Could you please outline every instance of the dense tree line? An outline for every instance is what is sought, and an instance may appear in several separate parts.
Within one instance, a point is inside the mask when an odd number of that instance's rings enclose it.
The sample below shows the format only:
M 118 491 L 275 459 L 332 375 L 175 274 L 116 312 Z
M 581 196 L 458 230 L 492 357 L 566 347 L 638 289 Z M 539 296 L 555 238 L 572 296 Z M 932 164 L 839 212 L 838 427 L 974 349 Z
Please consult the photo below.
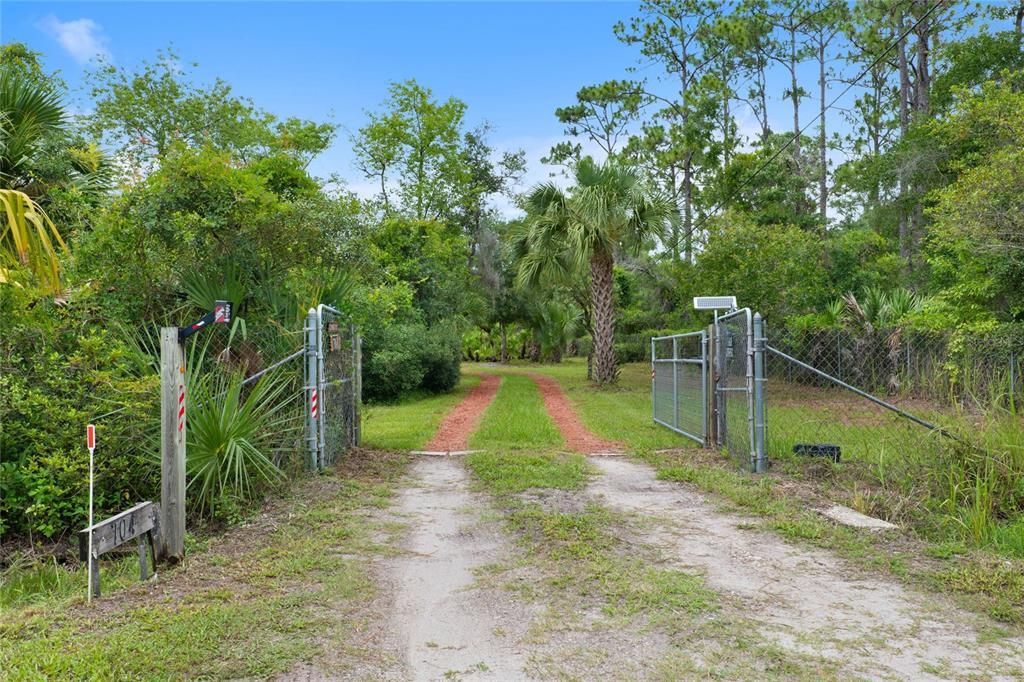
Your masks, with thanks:
M 836 302 L 896 290 L 915 293 L 905 323 L 936 330 L 1016 329 L 1024 321 L 1021 303 L 1019 130 L 1024 121 L 1023 3 L 980 5 L 952 0 L 865 0 L 854 2 L 818 0 L 738 1 L 647 0 L 611 29 L 637 62 L 614 79 L 581 87 L 574 101 L 555 111 L 569 139 L 553 148 L 547 160 L 576 168 L 589 148 L 634 171 L 647 186 L 670 200 L 675 212 L 636 254 L 620 251 L 617 325 L 623 338 L 653 329 L 683 329 L 703 322 L 689 308 L 694 294 L 735 293 L 743 304 L 761 310 L 775 325 L 822 326 L 837 324 Z M 554 298 L 573 301 L 589 316 L 588 303 L 574 299 L 571 285 Z M 639 360 L 631 343 L 619 342 L 619 357 Z M 599 314 L 588 321 L 593 335 L 604 322 Z
M 235 93 L 226 82 L 198 83 L 173 53 L 162 53 L 133 71 L 106 64 L 88 74 L 94 109 L 88 116 L 69 116 L 65 83 L 43 69 L 39 55 L 16 43 L 0 51 L 0 197 L 4 201 L 0 239 L 0 408 L 4 427 L 0 436 L 0 531 L 59 537 L 83 519 L 85 465 L 80 439 L 86 421 L 96 421 L 104 453 L 98 460 L 98 507 L 103 513 L 152 496 L 158 488 L 156 328 L 189 323 L 222 298 L 236 305 L 231 329 L 215 329 L 188 349 L 192 391 L 188 466 L 194 512 L 225 518 L 301 461 L 298 367 L 277 371 L 244 390 L 240 381 L 295 350 L 301 342 L 304 312 L 321 302 L 340 307 L 356 322 L 364 339 L 364 395 L 367 400 L 393 400 L 416 391 L 447 391 L 458 382 L 462 333 L 486 310 L 487 298 L 478 281 L 474 259 L 493 233 L 491 200 L 523 172 L 522 154 L 493 152 L 486 127 L 470 129 L 464 121 L 465 103 L 439 100 L 414 81 L 393 84 L 389 98 L 351 140 L 363 172 L 381 179 L 381 196 L 365 202 L 335 182 L 311 176 L 308 164 L 335 141 L 336 124 L 277 117 Z

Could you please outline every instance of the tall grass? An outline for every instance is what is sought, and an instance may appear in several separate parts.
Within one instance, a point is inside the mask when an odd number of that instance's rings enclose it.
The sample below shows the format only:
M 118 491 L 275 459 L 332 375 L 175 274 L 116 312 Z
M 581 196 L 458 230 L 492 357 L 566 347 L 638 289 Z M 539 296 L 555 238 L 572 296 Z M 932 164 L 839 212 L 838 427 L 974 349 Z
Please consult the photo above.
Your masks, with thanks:
M 941 465 L 946 477 L 945 498 L 942 502 L 948 521 L 965 540 L 977 546 L 990 546 L 1003 553 L 1024 558 L 1024 420 L 1011 412 L 994 410 L 981 426 L 962 431 L 963 441 L 951 444 Z

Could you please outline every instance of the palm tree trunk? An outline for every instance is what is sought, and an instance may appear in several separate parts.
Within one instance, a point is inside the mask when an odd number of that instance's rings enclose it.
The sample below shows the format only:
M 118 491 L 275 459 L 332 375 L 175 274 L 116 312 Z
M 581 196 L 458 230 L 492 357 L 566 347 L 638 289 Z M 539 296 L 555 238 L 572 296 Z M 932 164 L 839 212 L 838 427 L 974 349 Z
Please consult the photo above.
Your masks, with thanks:
M 615 320 L 613 294 L 613 260 L 610 253 L 595 253 L 590 261 L 593 314 L 593 346 L 594 364 L 593 379 L 600 384 L 607 384 L 615 381 L 618 373 L 614 351 L 614 324 Z

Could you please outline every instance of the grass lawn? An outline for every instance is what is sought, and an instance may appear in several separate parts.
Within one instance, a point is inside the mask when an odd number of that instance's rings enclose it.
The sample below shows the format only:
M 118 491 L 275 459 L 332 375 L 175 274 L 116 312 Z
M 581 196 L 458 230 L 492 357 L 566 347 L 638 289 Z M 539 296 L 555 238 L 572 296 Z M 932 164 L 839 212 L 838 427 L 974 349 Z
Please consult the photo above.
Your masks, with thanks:
M 392 450 L 414 450 L 423 448 L 433 435 L 445 414 L 466 396 L 469 391 L 479 383 L 479 376 L 463 373 L 459 384 L 453 392 L 439 395 L 413 395 L 398 403 L 386 405 L 369 405 L 364 408 L 363 437 L 365 447 Z
M 584 425 L 600 437 L 623 443 L 633 452 L 666 448 L 696 446 L 694 442 L 652 422 L 650 395 L 650 365 L 646 363 L 632 363 L 621 365 L 620 379 L 616 387 L 596 388 L 586 377 L 586 358 L 568 358 L 561 363 L 549 365 L 517 364 L 494 368 L 488 367 L 487 371 L 502 374 L 543 373 L 558 380 L 563 390 L 576 408 Z
M 0 612 L 0 678 L 14 680 L 57 679 L 133 680 L 266 678 L 289 670 L 297 663 L 345 649 L 365 616 L 360 611 L 375 593 L 368 563 L 374 555 L 390 552 L 398 530 L 368 519 L 367 510 L 386 506 L 406 459 L 381 453 L 366 453 L 365 469 L 307 478 L 252 522 L 208 541 L 208 547 L 191 550 L 183 567 L 161 567 L 157 581 L 139 585 L 130 580 L 131 558 L 116 565 L 103 561 L 104 597 L 90 606 L 85 605 L 83 571 L 67 574 L 63 584 L 51 584 L 49 590 L 27 594 L 26 583 L 4 580 L 4 607 Z M 44 588 L 47 580 L 35 577 L 35 588 Z
M 535 383 L 527 377 L 512 374 L 504 377 L 495 399 L 488 408 L 478 428 L 470 437 L 469 444 L 472 449 L 495 449 L 499 450 L 518 449 L 546 450 L 563 447 L 564 442 L 558 429 L 549 416 Z

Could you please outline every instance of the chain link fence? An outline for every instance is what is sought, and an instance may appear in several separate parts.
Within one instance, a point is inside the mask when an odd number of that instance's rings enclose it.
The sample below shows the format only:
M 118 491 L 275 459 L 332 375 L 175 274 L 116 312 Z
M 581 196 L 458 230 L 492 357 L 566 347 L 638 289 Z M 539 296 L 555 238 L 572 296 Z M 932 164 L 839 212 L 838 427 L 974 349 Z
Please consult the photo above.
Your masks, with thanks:
M 334 464 L 339 456 L 360 443 L 361 375 L 361 357 L 360 338 L 355 327 L 342 312 L 325 305 L 321 305 L 308 313 L 306 329 L 307 444 L 311 468 L 321 470 Z
M 948 438 L 973 421 L 979 423 L 995 408 L 1017 414 L 1024 387 L 1021 375 L 1024 344 L 1017 335 L 956 335 L 867 328 L 814 331 L 772 330 L 770 346 L 760 316 L 744 308 L 719 316 L 708 337 L 699 333 L 652 337 L 649 342 L 652 361 L 652 409 L 654 421 L 702 443 L 721 446 L 739 465 L 764 472 L 768 456 L 794 455 L 867 461 L 877 466 L 896 461 L 933 460 L 949 447 Z
M 849 459 L 864 461 L 884 469 L 887 463 L 933 460 L 941 455 L 945 437 L 961 415 L 997 404 L 1010 406 L 1020 397 L 1015 377 L 1019 368 L 1013 349 L 1004 347 L 1002 354 L 980 340 L 968 348 L 955 342 L 951 336 L 870 331 L 829 330 L 773 333 L 765 370 L 772 390 L 768 407 L 768 452 L 775 456 L 789 453 L 838 461 Z
M 696 441 L 703 444 L 706 438 L 707 398 L 706 332 L 701 331 L 690 333 L 650 338 L 652 372 L 652 411 L 654 421 Z
M 1021 379 L 1024 339 L 994 334 L 957 335 L 899 330 L 773 330 L 772 345 L 787 354 L 802 360 L 838 379 L 873 394 L 925 401 L 927 410 L 954 407 L 971 413 L 994 407 L 1016 409 L 1024 395 L 1024 383 Z

